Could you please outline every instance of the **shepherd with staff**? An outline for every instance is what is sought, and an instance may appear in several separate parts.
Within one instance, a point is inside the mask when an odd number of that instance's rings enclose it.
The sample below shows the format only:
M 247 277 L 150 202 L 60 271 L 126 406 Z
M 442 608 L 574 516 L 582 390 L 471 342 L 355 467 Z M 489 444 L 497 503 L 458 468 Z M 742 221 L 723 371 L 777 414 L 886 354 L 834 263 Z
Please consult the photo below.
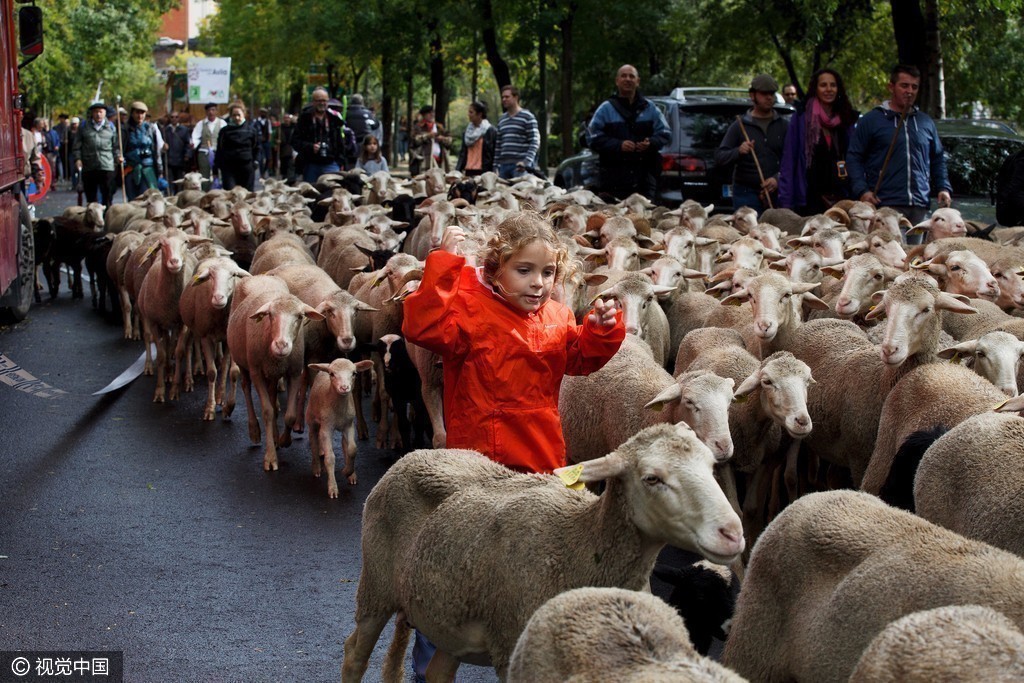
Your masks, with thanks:
M 80 124 L 79 130 L 72 143 L 76 167 L 81 173 L 83 188 L 88 202 L 98 201 L 108 207 L 112 204 L 119 174 L 115 169 L 119 168 L 122 156 L 118 145 L 119 135 L 114 123 L 108 119 L 108 110 L 104 102 L 96 100 L 88 108 L 87 119 Z
M 760 213 L 777 205 L 778 175 L 780 169 L 788 123 L 775 108 L 778 85 L 770 75 L 760 73 L 752 79 L 749 92 L 753 107 L 742 116 L 738 116 L 729 128 L 715 154 L 715 162 L 720 168 L 732 168 L 732 183 L 727 194 L 731 195 L 734 210 L 747 205 Z

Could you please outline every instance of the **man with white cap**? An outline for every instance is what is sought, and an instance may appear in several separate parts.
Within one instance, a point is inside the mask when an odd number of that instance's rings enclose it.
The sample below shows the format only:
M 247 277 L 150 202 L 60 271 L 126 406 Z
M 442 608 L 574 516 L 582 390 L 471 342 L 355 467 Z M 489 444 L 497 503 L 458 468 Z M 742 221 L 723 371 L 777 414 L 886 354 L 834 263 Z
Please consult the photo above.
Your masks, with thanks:
M 121 160 L 118 148 L 117 133 L 112 122 L 107 120 L 107 107 L 102 101 L 95 101 L 88 107 L 88 120 L 79 126 L 78 132 L 73 141 L 72 150 L 76 170 L 80 171 L 85 194 L 88 202 L 98 201 L 106 206 L 111 206 L 116 185 L 116 176 L 115 171 Z

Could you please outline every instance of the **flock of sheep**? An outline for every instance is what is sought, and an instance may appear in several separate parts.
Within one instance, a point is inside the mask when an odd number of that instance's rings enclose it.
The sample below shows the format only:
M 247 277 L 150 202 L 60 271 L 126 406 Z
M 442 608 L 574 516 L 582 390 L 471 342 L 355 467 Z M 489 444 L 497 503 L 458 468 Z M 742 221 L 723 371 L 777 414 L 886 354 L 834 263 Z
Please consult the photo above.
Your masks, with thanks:
M 848 201 L 809 219 L 784 210 L 717 215 L 690 201 L 671 211 L 635 195 L 611 206 L 585 190 L 566 191 L 531 177 L 510 184 L 489 173 L 472 181 L 436 169 L 406 181 L 387 175 L 331 175 L 294 187 L 267 180 L 261 192 L 202 190 L 194 173 L 172 200 L 151 191 L 128 205 L 73 207 L 36 231 L 51 232 L 44 271 L 55 296 L 62 263 L 91 269 L 94 306 L 120 308 L 125 338 L 145 340 L 156 402 L 175 399 L 206 375 L 205 421 L 231 417 L 240 378 L 252 443 L 265 443 L 264 469 L 277 470 L 279 449 L 308 427 L 313 475 L 326 473 L 328 496 L 338 497 L 333 433 L 340 430 L 344 480 L 356 486 L 356 437 L 369 438 L 360 394 L 371 392 L 378 447 L 434 447 L 406 455 L 381 478 L 366 501 L 355 629 L 345 642 L 342 681 L 361 680 L 378 637 L 393 616 L 396 630 L 381 677 L 400 681 L 411 626 L 438 646 L 427 680 L 451 680 L 460 661 L 488 664 L 509 681 L 847 681 L 1022 680 L 1024 664 L 1024 399 L 1018 395 L 1024 332 L 1024 228 L 982 229 L 946 208 L 914 227 L 893 211 Z M 419 283 L 424 258 L 452 224 L 468 233 L 461 252 L 474 265 L 493 228 L 510 212 L 536 210 L 553 223 L 571 259 L 554 296 L 583 316 L 596 296 L 617 301 L 628 333 L 620 351 L 598 373 L 564 379 L 559 402 L 569 465 L 552 475 L 518 475 L 470 451 L 446 450 L 439 359 L 401 338 L 402 301 Z M 741 581 L 733 615 L 712 619 L 709 581 L 682 582 L 671 597 L 677 611 L 646 593 L 658 553 L 667 544 L 704 556 L 704 577 Z M 709 638 L 727 634 L 722 663 L 706 659 Z M 907 251 L 900 228 L 925 232 L 926 242 Z

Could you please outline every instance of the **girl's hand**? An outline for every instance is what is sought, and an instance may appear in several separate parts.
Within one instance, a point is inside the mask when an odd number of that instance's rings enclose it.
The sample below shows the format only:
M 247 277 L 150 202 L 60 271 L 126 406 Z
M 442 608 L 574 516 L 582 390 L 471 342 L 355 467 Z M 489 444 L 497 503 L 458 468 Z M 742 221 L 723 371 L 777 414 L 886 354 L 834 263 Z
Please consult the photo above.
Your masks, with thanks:
M 459 226 L 450 226 L 446 228 L 439 248 L 453 254 L 458 254 L 458 245 L 466 239 L 465 233 Z
M 617 309 L 615 305 L 615 300 L 611 299 L 606 302 L 599 298 L 594 301 L 593 313 L 588 316 L 588 318 L 592 324 L 603 327 L 613 327 L 616 321 Z

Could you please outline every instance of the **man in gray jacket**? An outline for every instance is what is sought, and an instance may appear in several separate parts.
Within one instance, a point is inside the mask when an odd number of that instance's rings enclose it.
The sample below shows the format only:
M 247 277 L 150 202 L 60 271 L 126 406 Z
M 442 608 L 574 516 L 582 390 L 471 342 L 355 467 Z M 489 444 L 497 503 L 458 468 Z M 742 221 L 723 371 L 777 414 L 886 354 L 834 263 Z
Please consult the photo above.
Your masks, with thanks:
M 73 155 L 76 160 L 76 168 L 80 170 L 85 193 L 88 202 L 100 201 L 104 206 L 110 206 L 113 202 L 113 195 L 116 189 L 117 177 L 115 169 L 119 168 L 121 161 L 116 132 L 113 124 L 106 119 L 107 109 L 103 102 L 97 101 L 90 104 L 87 120 L 81 124 L 73 145 Z

